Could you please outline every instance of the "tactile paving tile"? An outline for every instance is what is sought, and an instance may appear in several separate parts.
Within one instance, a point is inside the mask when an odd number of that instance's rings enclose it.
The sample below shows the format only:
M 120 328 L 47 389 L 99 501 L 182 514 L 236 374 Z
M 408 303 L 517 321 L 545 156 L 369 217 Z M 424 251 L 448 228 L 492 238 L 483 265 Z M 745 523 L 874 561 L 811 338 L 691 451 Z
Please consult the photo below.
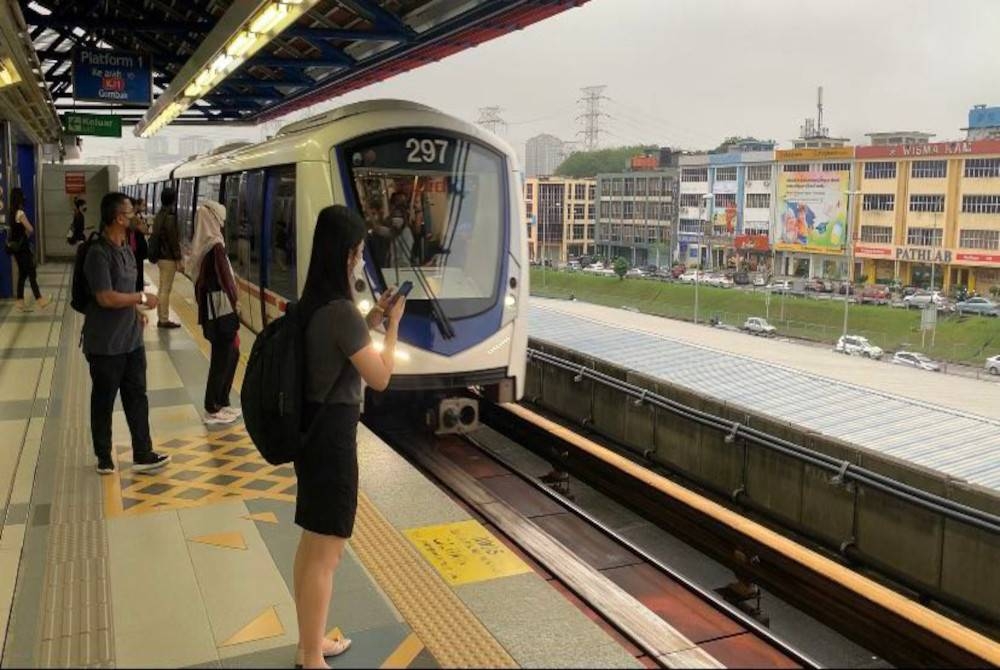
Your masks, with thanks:
M 363 492 L 359 497 L 355 531 L 351 544 L 358 556 L 431 654 L 444 667 L 472 667 L 517 668 L 516 662 L 405 538 L 379 512 Z
M 225 498 L 237 496 L 247 499 L 263 498 L 294 503 L 296 482 L 293 469 L 282 466 L 271 466 L 262 459 L 242 426 L 236 426 L 225 432 L 214 432 L 206 435 L 172 436 L 155 445 L 156 451 L 171 455 L 173 461 L 162 470 L 148 474 L 132 472 L 130 467 L 131 447 L 118 445 L 118 490 L 109 490 L 105 508 L 109 516 L 125 516 L 165 510 L 195 507 L 217 502 Z

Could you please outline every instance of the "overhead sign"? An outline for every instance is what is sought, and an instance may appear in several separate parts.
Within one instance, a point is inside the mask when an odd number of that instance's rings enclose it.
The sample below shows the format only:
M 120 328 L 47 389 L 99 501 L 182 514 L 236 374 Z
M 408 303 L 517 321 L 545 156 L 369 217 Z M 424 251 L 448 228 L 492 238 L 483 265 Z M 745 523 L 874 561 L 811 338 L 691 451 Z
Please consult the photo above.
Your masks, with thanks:
M 121 138 L 122 134 L 121 118 L 116 115 L 106 115 L 84 114 L 72 112 L 67 112 L 62 115 L 63 124 L 66 132 L 76 135 L 86 135 Z
M 66 172 L 64 175 L 64 189 L 66 194 L 75 195 L 86 193 L 86 174 L 82 172 Z
M 79 48 L 74 51 L 72 67 L 73 95 L 76 100 L 124 104 L 147 104 L 151 103 L 152 74 L 151 60 L 148 55 L 133 52 Z

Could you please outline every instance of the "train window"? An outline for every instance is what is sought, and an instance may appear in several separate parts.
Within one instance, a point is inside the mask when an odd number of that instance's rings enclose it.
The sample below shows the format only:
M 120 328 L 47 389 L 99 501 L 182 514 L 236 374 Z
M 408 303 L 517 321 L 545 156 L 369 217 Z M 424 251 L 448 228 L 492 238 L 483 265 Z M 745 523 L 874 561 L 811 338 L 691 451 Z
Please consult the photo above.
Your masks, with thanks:
M 367 252 L 386 284 L 398 284 L 408 279 L 415 285 L 409 299 L 419 301 L 435 296 L 449 317 L 472 316 L 496 304 L 506 228 L 504 217 L 506 187 L 503 160 L 498 154 L 465 139 L 421 131 L 383 134 L 346 147 L 345 156 L 356 201 L 368 225 Z
M 206 177 L 201 177 L 197 179 L 196 194 L 196 202 L 198 206 L 207 200 L 217 201 L 221 203 L 220 196 L 220 191 L 222 178 L 221 175 L 211 175 Z
M 163 182 L 156 182 L 151 186 L 152 194 L 152 198 L 148 199 L 151 204 L 151 214 L 155 215 L 159 211 L 161 195 L 163 186 Z
M 267 285 L 270 290 L 288 299 L 295 299 L 297 286 L 296 269 L 295 189 L 296 187 L 295 166 L 286 166 L 269 171 L 268 178 L 269 200 L 269 231 L 267 262 Z
M 240 241 L 238 222 L 240 218 L 239 205 L 240 183 L 245 173 L 225 175 L 222 192 L 226 209 L 226 220 L 223 232 L 227 251 L 235 274 L 246 279 L 249 262 L 249 247 L 246 248 L 245 256 Z M 243 263 L 245 257 L 247 263 Z
M 195 186 L 193 177 L 179 180 L 177 195 L 176 206 L 178 230 L 182 246 L 189 242 L 193 239 L 194 225 L 194 188 Z

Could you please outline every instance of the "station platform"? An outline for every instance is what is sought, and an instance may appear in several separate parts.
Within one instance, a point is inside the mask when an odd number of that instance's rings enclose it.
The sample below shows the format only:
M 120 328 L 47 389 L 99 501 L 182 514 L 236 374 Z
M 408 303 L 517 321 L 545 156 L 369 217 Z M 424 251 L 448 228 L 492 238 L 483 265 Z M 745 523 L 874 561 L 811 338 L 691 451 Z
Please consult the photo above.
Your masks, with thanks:
M 573 301 L 532 298 L 529 336 L 683 387 L 708 397 L 758 411 L 808 432 L 816 432 L 891 458 L 941 479 L 964 482 L 992 497 L 1000 497 L 1000 423 L 995 414 L 1000 402 L 1000 386 L 983 381 L 923 371 L 836 353 L 824 348 L 768 339 L 614 308 Z
M 0 486 L 6 498 L 0 548 L 0 627 L 4 667 L 292 667 L 297 637 L 291 578 L 299 529 L 292 523 L 296 482 L 291 467 L 271 467 L 260 458 L 240 424 L 207 430 L 200 418 L 209 351 L 197 328 L 189 281 L 178 276 L 173 302 L 181 330 L 158 330 L 152 321 L 145 331 L 151 427 L 156 450 L 172 455 L 172 464 L 156 474 L 135 474 L 129 467 L 128 433 L 121 410 L 113 418 L 118 470 L 114 476 L 97 475 L 89 433 L 89 374 L 78 343 L 82 317 L 67 306 L 71 267 L 49 264 L 38 269 L 42 290 L 56 298 L 51 306 L 21 314 L 9 300 L 0 304 Z M 350 636 L 354 646 L 331 663 L 332 667 L 642 667 L 649 661 L 569 599 L 563 588 L 489 527 L 485 526 L 362 426 L 359 430 L 361 492 L 356 529 L 338 573 L 330 616 L 330 636 Z M 244 332 L 241 346 L 248 351 L 253 336 Z M 232 396 L 237 402 L 243 363 Z M 155 267 L 146 274 L 156 284 Z

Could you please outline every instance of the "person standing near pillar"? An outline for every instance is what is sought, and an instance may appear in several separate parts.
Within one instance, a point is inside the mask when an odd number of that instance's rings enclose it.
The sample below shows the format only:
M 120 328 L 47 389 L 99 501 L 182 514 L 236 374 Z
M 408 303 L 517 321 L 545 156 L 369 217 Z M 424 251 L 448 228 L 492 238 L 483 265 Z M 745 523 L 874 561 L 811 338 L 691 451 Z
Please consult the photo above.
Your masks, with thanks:
M 31 243 L 31 239 L 34 234 L 34 228 L 28 219 L 24 209 L 25 201 L 23 190 L 15 187 L 11 192 L 10 210 L 13 214 L 13 222 L 7 246 L 8 253 L 14 257 L 18 270 L 18 278 L 16 298 L 16 306 L 21 311 L 26 311 L 24 300 L 25 283 L 29 282 L 35 301 L 39 308 L 44 309 L 51 301 L 42 295 L 38 286 L 36 268 Z
M 159 239 L 159 249 L 160 257 L 157 263 L 159 278 L 158 328 L 174 329 L 181 325 L 169 320 L 169 309 L 173 283 L 178 266 L 182 259 L 175 207 L 176 193 L 172 188 L 164 188 L 161 194 L 161 206 L 154 219 L 154 230 Z

